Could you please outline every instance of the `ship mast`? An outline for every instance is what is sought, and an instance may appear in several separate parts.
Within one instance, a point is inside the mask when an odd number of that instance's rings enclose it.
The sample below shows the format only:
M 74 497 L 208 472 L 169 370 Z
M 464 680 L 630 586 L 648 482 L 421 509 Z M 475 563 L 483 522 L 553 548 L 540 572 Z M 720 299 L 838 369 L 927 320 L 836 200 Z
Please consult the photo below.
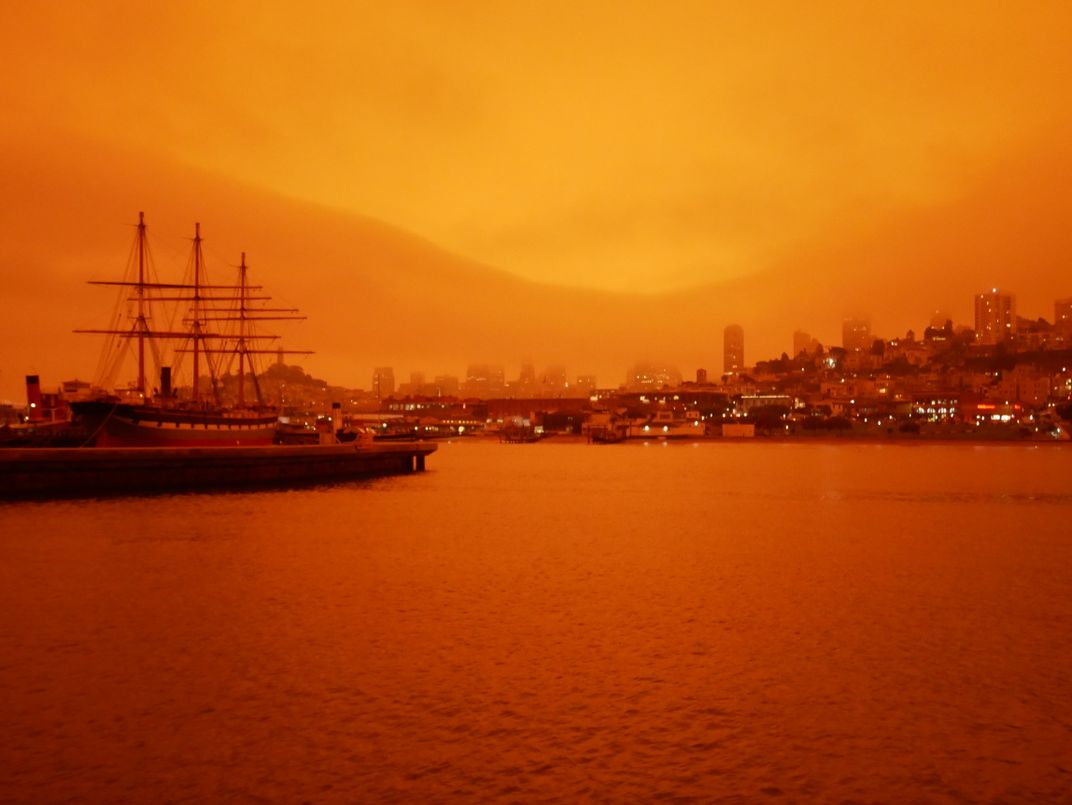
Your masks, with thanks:
M 199 353 L 201 337 L 200 326 L 200 276 L 202 252 L 199 222 L 195 222 L 194 255 L 194 272 L 192 320 L 193 348 L 193 376 L 192 397 L 194 404 L 200 401 L 199 378 Z
M 156 346 L 158 340 L 174 340 L 180 342 L 175 354 L 193 352 L 192 401 L 196 403 L 201 401 L 200 373 L 203 356 L 211 378 L 213 393 L 219 405 L 218 367 L 212 356 L 239 353 L 239 406 L 245 405 L 244 384 L 247 367 L 260 405 L 262 400 L 253 359 L 253 353 L 262 354 L 270 350 L 251 348 L 251 343 L 276 340 L 280 336 L 259 334 L 251 331 L 256 322 L 264 320 L 301 319 L 306 317 L 291 315 L 270 316 L 265 313 L 296 314 L 297 309 L 251 306 L 250 302 L 264 302 L 272 298 L 258 293 L 262 286 L 249 284 L 248 268 L 243 251 L 238 285 L 214 285 L 207 282 L 199 223 L 195 223 L 193 260 L 187 267 L 188 274 L 181 283 L 161 283 L 153 277 L 152 260 L 143 212 L 139 212 L 136 246 L 128 260 L 126 277 L 120 281 L 89 280 L 90 284 L 119 287 L 121 294 L 111 326 L 105 329 L 75 329 L 77 333 L 102 334 L 125 340 L 136 339 L 138 360 L 136 391 L 145 399 L 147 386 L 145 359 L 146 340 L 159 362 Z M 152 330 L 149 323 L 153 305 L 190 302 L 189 317 L 182 317 L 183 329 Z M 205 326 L 210 322 L 235 322 L 239 323 L 237 336 L 213 332 Z M 136 303 L 134 327 L 120 328 L 121 304 Z M 238 292 L 237 308 L 232 303 L 225 307 L 225 292 Z M 125 347 L 115 351 L 115 368 L 119 367 L 123 354 L 129 354 Z M 277 354 L 312 354 L 303 350 L 279 350 Z M 208 339 L 222 339 L 220 347 L 211 345 Z M 136 276 L 134 265 L 135 252 L 137 261 Z M 112 349 L 110 341 L 105 353 Z M 102 367 L 107 360 L 102 355 Z
M 257 354 L 288 354 L 305 355 L 313 353 L 307 350 L 270 350 L 251 347 L 251 342 L 278 340 L 279 336 L 255 333 L 254 328 L 259 321 L 305 320 L 305 316 L 296 315 L 299 311 L 295 308 L 251 306 L 250 301 L 269 301 L 271 296 L 251 295 L 251 290 L 260 290 L 262 286 L 249 285 L 249 267 L 246 261 L 246 253 L 242 252 L 238 271 L 237 298 L 232 306 L 221 307 L 223 299 L 208 297 L 202 311 L 211 314 L 202 318 L 203 322 L 237 322 L 236 333 L 222 338 L 231 345 L 220 348 L 205 347 L 202 351 L 207 354 L 238 356 L 238 404 L 240 408 L 245 406 L 245 379 L 247 370 L 255 392 L 257 406 L 261 408 L 264 404 L 253 356 Z
M 138 281 L 136 291 L 137 297 L 138 367 L 138 375 L 137 390 L 144 397 L 146 390 L 145 365 L 145 333 L 148 329 L 147 323 L 145 319 L 145 244 L 146 230 L 143 211 L 139 211 L 138 234 Z
M 239 269 L 239 332 L 238 347 L 239 357 L 238 380 L 238 403 L 240 408 L 244 406 L 244 383 L 245 353 L 246 345 L 245 341 L 246 331 L 246 294 L 247 276 L 246 253 L 242 251 Z M 250 368 L 252 373 L 252 361 Z

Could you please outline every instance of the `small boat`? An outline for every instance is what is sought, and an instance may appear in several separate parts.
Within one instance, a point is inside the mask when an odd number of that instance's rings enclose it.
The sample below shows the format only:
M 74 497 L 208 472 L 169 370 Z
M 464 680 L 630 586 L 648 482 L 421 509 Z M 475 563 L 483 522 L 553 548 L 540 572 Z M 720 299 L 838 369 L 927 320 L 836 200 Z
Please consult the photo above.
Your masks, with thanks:
M 499 432 L 499 438 L 500 442 L 509 443 L 533 443 L 539 441 L 543 438 L 543 433 L 539 431 L 536 427 L 530 424 L 518 423 L 506 423 Z
M 38 375 L 26 375 L 27 406 L 13 418 L 7 416 L 0 424 L 0 448 L 78 446 L 85 442 L 86 436 L 84 428 L 72 423 L 69 405 L 62 393 L 43 393 Z
M 588 431 L 590 442 L 596 444 L 609 444 L 621 442 L 625 440 L 627 435 L 627 429 L 620 427 L 613 426 L 592 428 Z

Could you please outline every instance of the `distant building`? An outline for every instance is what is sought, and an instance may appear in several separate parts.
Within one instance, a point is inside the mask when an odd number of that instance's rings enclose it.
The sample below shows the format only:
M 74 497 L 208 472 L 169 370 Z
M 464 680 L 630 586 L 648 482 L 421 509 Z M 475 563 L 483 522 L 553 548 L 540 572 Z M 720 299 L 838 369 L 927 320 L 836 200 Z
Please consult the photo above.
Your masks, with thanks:
M 681 384 L 681 374 L 675 367 L 651 363 L 639 362 L 630 369 L 626 381 L 627 389 L 635 391 L 648 391 L 661 389 L 665 386 L 673 387 Z
M 529 387 L 536 385 L 536 374 L 534 365 L 529 359 L 522 362 L 519 380 L 520 384 Z
M 1052 375 L 1046 371 L 1030 365 L 1018 365 L 1010 370 L 1003 372 L 1000 382 L 988 389 L 990 399 L 1007 403 L 1020 403 L 1033 408 L 1043 406 L 1050 401 L 1053 383 Z
M 1015 337 L 1016 329 L 1015 295 L 1002 293 L 995 288 L 990 292 L 975 295 L 975 322 L 976 342 L 982 344 L 997 344 Z
M 470 364 L 467 370 L 467 376 L 463 388 L 464 393 L 468 396 L 483 399 L 488 399 L 501 396 L 505 393 L 504 368 L 500 365 L 478 364 Z
M 727 325 L 724 330 L 724 339 L 723 350 L 725 374 L 738 374 L 744 369 L 744 335 L 743 328 L 738 325 Z
M 595 375 L 578 375 L 576 379 L 575 388 L 578 395 L 588 396 L 594 393 L 597 387 L 597 379 Z
M 401 383 L 397 389 L 398 395 L 403 397 L 420 396 L 432 397 L 439 396 L 436 384 L 427 382 L 424 373 L 419 371 L 411 371 L 409 383 Z
M 945 327 L 946 323 L 951 321 L 951 317 L 944 311 L 940 310 L 936 310 L 930 315 L 929 326 L 934 329 L 941 329 Z
M 707 384 L 708 380 L 708 376 L 706 368 L 698 368 L 696 371 L 696 384 Z
M 845 318 L 842 324 L 842 346 L 846 351 L 851 352 L 870 350 L 873 342 L 869 320 L 861 318 Z
M 567 377 L 565 368 L 560 365 L 553 365 L 546 368 L 542 377 L 541 390 L 544 394 L 553 396 L 561 394 L 567 388 Z
M 817 340 L 808 333 L 801 330 L 796 330 L 793 335 L 793 358 L 802 354 L 811 355 L 815 353 L 821 345 Z
M 1054 328 L 1067 335 L 1072 335 L 1072 298 L 1058 299 L 1054 304 Z
M 434 378 L 434 385 L 436 389 L 436 396 L 443 397 L 456 397 L 460 389 L 460 382 L 458 377 L 450 375 L 439 375 Z
M 374 396 L 378 399 L 389 397 L 395 392 L 395 381 L 393 367 L 378 367 L 374 369 L 372 380 L 372 391 Z

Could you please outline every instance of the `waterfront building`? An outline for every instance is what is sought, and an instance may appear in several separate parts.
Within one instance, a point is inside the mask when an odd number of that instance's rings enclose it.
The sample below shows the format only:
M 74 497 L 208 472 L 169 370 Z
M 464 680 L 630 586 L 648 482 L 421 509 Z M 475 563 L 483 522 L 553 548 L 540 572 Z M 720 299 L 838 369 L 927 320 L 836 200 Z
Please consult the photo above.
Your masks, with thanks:
M 1013 294 L 1000 292 L 995 288 L 990 292 L 975 295 L 975 322 L 976 342 L 982 344 L 996 344 L 1009 340 L 1016 335 L 1015 297 Z
M 744 368 L 744 334 L 742 326 L 730 324 L 724 328 L 724 344 L 723 353 L 725 374 L 736 374 L 742 372 Z
M 1053 384 L 1052 373 L 1031 365 L 1019 365 L 1002 373 L 1000 380 L 989 389 L 989 396 L 991 400 L 1017 403 L 1032 408 L 1042 407 L 1050 401 Z

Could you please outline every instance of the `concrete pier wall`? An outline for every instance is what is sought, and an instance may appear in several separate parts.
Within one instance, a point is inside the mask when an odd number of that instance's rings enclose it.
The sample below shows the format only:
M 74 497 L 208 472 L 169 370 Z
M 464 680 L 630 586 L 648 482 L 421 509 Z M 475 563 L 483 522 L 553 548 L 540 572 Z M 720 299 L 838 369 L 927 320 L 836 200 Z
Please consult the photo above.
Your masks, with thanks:
M 42 497 L 255 486 L 283 486 L 332 481 L 353 477 L 398 474 L 424 470 L 426 456 L 435 451 L 436 445 L 424 442 L 395 442 L 387 444 L 355 445 L 164 448 L 53 448 L 0 450 L 0 497 Z

